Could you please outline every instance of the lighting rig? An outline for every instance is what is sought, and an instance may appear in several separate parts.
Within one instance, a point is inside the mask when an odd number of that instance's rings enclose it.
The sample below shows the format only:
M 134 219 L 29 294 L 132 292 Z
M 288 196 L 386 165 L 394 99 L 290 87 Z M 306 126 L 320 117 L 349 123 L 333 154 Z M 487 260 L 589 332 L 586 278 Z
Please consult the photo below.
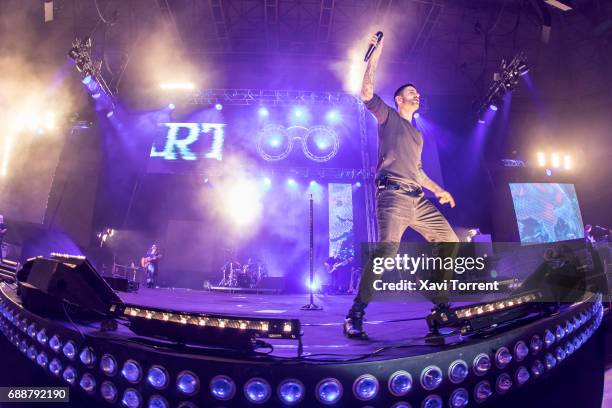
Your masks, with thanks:
M 485 97 L 480 100 L 477 111 L 479 120 L 482 120 L 485 112 L 489 109 L 496 111 L 500 105 L 504 95 L 508 92 L 513 91 L 519 80 L 519 78 L 529 72 L 529 68 L 526 63 L 526 58 L 523 52 L 519 52 L 509 63 L 503 58 L 501 63 L 500 72 L 494 74 L 493 80 L 489 87 Z
M 75 64 L 77 70 L 83 74 L 83 83 L 88 86 L 92 81 L 98 83 L 102 91 L 111 99 L 115 96 L 101 74 L 102 61 L 97 61 L 97 62 L 92 59 L 92 41 L 90 37 L 86 37 L 82 39 L 77 38 L 73 41 L 72 46 L 67 55 Z

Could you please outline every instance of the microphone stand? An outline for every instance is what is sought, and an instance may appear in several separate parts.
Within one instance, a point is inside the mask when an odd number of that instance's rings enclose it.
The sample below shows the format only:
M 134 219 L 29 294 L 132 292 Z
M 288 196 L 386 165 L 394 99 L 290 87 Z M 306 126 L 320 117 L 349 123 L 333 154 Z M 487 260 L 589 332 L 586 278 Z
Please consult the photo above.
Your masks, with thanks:
M 314 302 L 313 288 L 314 274 L 314 248 L 313 211 L 314 206 L 313 203 L 313 196 L 314 195 L 310 194 L 310 210 L 309 214 L 310 240 L 310 245 L 309 264 L 310 268 L 309 287 L 310 303 L 301 307 L 301 310 L 314 310 L 316 311 L 324 309 L 320 306 L 316 305 Z

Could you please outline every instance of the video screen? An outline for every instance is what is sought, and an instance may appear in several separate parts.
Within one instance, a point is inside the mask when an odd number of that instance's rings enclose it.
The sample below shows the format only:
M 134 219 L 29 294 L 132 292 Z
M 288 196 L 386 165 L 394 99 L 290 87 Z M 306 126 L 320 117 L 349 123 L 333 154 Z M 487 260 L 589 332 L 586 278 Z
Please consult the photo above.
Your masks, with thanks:
M 584 237 L 583 223 L 574 184 L 548 183 L 509 183 L 518 226 L 521 243 L 547 243 L 575 239 Z

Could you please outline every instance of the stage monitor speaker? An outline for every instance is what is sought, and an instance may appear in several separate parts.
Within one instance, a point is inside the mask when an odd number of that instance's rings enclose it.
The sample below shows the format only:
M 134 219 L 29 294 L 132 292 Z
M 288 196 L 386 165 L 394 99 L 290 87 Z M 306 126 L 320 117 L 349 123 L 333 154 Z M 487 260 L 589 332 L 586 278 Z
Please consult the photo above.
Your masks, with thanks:
M 110 285 L 110 287 L 116 291 L 123 292 L 137 292 L 139 288 L 139 283 L 137 282 L 131 281 L 125 278 L 121 277 L 115 277 L 103 276 L 104 280 Z
M 285 289 L 285 277 L 262 277 L 260 281 L 256 287 L 258 289 L 265 289 L 281 291 Z
M 112 289 L 96 271 L 88 260 L 83 257 L 73 257 L 61 259 L 52 259 L 37 257 L 27 261 L 21 270 L 17 272 L 18 291 L 23 304 L 27 309 L 45 316 L 63 316 L 65 312 L 65 306 L 68 305 L 72 311 L 82 316 L 109 316 L 113 314 L 113 305 L 122 304 L 121 300 Z

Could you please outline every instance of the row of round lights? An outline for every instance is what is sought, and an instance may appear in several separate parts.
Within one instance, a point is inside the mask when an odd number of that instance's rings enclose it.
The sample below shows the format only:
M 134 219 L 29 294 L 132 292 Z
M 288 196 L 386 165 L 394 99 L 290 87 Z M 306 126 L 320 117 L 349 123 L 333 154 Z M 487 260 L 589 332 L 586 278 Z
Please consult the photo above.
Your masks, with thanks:
M 531 372 L 523 365 L 515 371 L 514 379 L 519 386 L 527 382 L 531 376 L 538 377 L 546 370 L 550 370 L 584 344 L 601 323 L 604 310 L 600 299 L 590 309 L 555 327 L 554 331 L 546 330 L 542 339 L 537 335 L 532 336 L 529 346 L 522 340 L 518 341 L 513 348 L 514 354 L 506 347 L 501 347 L 496 351 L 494 362 L 498 368 L 503 369 L 514 359 L 519 362 L 523 360 L 531 353 L 535 355 L 544 348 L 550 349 L 555 342 L 559 343 L 555 350 L 544 355 L 543 362 L 537 359 L 532 363 Z M 49 361 L 49 356 L 43 351 L 39 352 L 34 345 L 30 345 L 2 321 L 1 330 L 19 350 L 40 366 L 47 369 L 56 376 L 61 376 L 69 384 L 74 385 L 77 380 L 77 370 L 69 364 L 62 372 L 62 363 L 57 357 Z M 34 323 L 28 325 L 25 319 L 21 320 L 2 305 L 2 315 L 19 329 L 42 345 L 48 345 L 56 353 L 62 352 L 66 358 L 75 361 L 78 350 L 74 342 L 69 340 L 63 346 L 57 334 L 48 339 L 45 328 L 37 331 Z M 323 404 L 336 404 L 342 396 L 343 388 L 341 382 L 333 378 L 325 378 L 316 385 L 316 398 Z M 272 395 L 270 384 L 264 378 L 252 378 L 244 385 L 244 395 L 253 404 L 264 404 Z M 306 389 L 300 380 L 288 379 L 279 384 L 277 391 L 279 399 L 288 406 L 302 401 Z M 365 373 L 353 382 L 353 393 L 358 400 L 367 401 L 376 397 L 380 387 L 377 378 Z M 210 381 L 210 393 L 217 399 L 223 401 L 231 400 L 235 396 L 237 384 L 230 378 L 221 374 Z M 392 374 L 388 381 L 388 388 L 392 395 L 399 397 L 407 395 L 413 386 L 412 376 L 404 370 Z M 178 391 L 185 395 L 194 395 L 199 391 L 200 383 L 196 373 L 185 370 L 178 374 L 176 384 Z M 422 370 L 420 383 L 425 390 L 432 391 L 442 383 L 444 376 L 439 366 L 431 365 Z M 152 365 L 147 373 L 146 380 L 154 389 L 161 390 L 169 385 L 169 376 L 166 369 L 158 365 Z M 470 370 L 465 360 L 455 360 L 449 365 L 448 378 L 452 383 L 459 384 L 466 379 Z M 120 373 L 129 383 L 136 384 L 142 380 L 142 369 L 136 360 L 128 359 L 123 366 Z M 475 357 L 471 368 L 476 376 L 482 376 L 492 368 L 491 359 L 485 352 Z M 483 380 L 474 387 L 474 398 L 478 403 L 487 400 L 493 393 L 493 388 L 488 380 Z M 469 392 L 464 388 L 458 388 L 450 396 L 449 405 L 454 408 L 465 407 L 469 401 Z M 98 367 L 108 376 L 114 376 L 118 371 L 117 362 L 111 354 L 103 354 Z M 142 397 L 136 389 L 128 388 L 123 393 L 122 404 L 129 408 L 142 406 Z M 118 395 L 117 389 L 111 381 L 103 381 L 99 388 L 102 396 L 107 402 L 116 402 Z M 513 385 L 513 379 L 508 373 L 501 373 L 495 383 L 495 390 L 500 394 L 507 392 Z M 93 394 L 96 388 L 96 379 L 91 373 L 84 373 L 78 385 L 86 392 Z M 96 356 L 92 347 L 84 347 L 79 356 L 81 363 L 90 368 L 95 366 Z M 430 394 L 422 403 L 429 408 L 443 407 L 442 397 Z M 584 325 L 592 317 L 596 317 L 591 325 L 562 346 L 561 340 Z M 149 398 L 149 407 L 168 407 L 167 401 L 161 396 L 155 395 Z

